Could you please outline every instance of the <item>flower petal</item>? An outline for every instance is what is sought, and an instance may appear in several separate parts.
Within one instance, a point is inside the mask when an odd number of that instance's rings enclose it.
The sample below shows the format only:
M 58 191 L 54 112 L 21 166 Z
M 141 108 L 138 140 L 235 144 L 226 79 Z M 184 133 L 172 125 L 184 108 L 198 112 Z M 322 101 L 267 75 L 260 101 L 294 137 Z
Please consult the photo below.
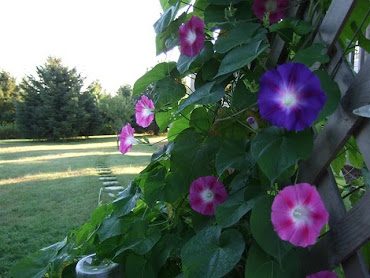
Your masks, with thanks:
M 274 229 L 280 238 L 289 242 L 297 246 L 305 247 L 314 244 L 321 231 L 324 224 L 328 221 L 329 215 L 323 203 L 319 194 L 314 186 L 306 183 L 302 183 L 286 187 L 277 194 L 272 205 L 271 219 Z
M 190 187 L 190 191 L 189 198 L 190 204 L 193 210 L 205 215 L 215 215 L 215 206 L 224 202 L 227 197 L 227 193 L 225 188 L 221 181 L 219 181 L 216 177 L 212 176 L 208 176 L 204 177 L 201 177 L 193 181 Z M 203 193 L 210 193 L 210 198 L 203 198 Z
M 202 49 L 204 45 L 205 39 L 204 27 L 205 27 L 203 20 L 196 16 L 192 16 L 191 19 L 184 24 L 179 28 L 179 43 L 181 46 L 181 53 L 187 56 L 191 57 L 197 55 Z
M 265 73 L 261 78 L 260 83 L 260 88 L 257 102 L 261 116 L 275 126 L 284 127 L 288 130 L 300 131 L 308 127 L 314 122 L 317 117 L 319 112 L 324 106 L 326 99 L 326 94 L 322 91 L 319 78 L 304 65 L 299 63 L 287 63 Z

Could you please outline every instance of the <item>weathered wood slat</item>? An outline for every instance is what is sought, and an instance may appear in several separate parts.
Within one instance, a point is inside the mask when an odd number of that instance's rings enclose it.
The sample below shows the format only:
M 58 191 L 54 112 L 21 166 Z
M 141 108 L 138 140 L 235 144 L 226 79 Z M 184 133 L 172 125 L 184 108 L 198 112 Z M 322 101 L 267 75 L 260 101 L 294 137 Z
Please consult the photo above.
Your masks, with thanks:
M 355 134 L 355 138 L 360 151 L 364 158 L 367 168 L 370 169 L 370 119 L 364 119 L 363 125 L 362 125 L 360 131 Z
M 345 23 L 345 22 L 353 8 L 357 0 L 334 0 L 331 4 L 320 26 L 319 31 L 317 35 L 314 40 L 314 42 L 321 42 L 325 44 L 327 48 L 328 53 L 330 53 Z
M 300 170 L 299 180 L 309 182 L 316 184 L 319 178 L 324 174 L 330 163 L 335 157 L 338 152 L 344 145 L 348 139 L 354 132 L 360 124 L 363 118 L 354 115 L 351 109 L 358 105 L 364 105 L 370 102 L 370 93 L 369 95 L 370 82 L 369 78 L 370 74 L 370 59 L 364 66 L 357 77 L 354 81 L 342 100 L 341 104 L 330 118 L 324 128 L 316 139 L 310 158 L 300 164 L 301 172 Z M 351 96 L 351 101 L 346 98 L 347 94 Z
M 346 213 L 346 210 L 341 197 L 339 193 L 335 179 L 330 168 L 326 172 L 324 176 L 319 180 L 318 186 L 318 190 L 323 201 L 330 215 L 329 220 L 329 226 L 332 227 L 344 217 Z M 354 254 L 346 260 L 342 261 L 342 264 L 346 277 L 368 278 L 366 269 L 366 265 L 362 254 L 353 249 Z M 314 256 L 311 260 L 303 260 L 303 267 L 306 273 L 304 274 L 310 274 L 313 268 L 322 269 L 329 269 L 329 265 L 321 265 L 322 258 Z M 326 256 L 326 252 L 325 254 L 320 254 Z

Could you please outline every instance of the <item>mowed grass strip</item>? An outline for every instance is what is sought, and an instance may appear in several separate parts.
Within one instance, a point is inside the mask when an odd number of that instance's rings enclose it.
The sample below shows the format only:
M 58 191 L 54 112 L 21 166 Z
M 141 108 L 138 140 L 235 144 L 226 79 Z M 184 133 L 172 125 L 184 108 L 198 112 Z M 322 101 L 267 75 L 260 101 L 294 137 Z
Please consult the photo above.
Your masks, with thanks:
M 95 166 L 103 164 L 109 166 L 121 185 L 127 186 L 134 177 L 149 163 L 151 155 L 157 148 L 156 146 L 142 145 L 137 145 L 128 153 L 124 157 L 117 149 L 116 136 L 98 136 L 85 139 L 55 143 L 47 142 L 35 142 L 28 140 L 0 140 L 0 278 L 9 277 L 8 269 L 15 263 L 30 253 L 61 240 L 66 236 L 69 230 L 77 228 L 89 220 L 92 211 L 97 207 L 99 192 L 102 185 Z M 154 137 L 149 139 L 153 143 L 163 139 L 165 137 Z

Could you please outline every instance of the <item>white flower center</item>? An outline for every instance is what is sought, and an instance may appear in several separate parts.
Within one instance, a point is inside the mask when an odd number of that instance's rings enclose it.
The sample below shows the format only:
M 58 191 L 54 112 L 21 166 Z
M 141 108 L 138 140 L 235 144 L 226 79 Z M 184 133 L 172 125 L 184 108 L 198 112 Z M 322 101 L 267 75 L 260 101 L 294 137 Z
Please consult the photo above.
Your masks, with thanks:
M 274 0 L 269 0 L 265 3 L 265 7 L 268 12 L 273 11 L 275 11 L 277 7 L 276 1 Z
M 142 113 L 144 117 L 148 117 L 149 115 L 153 114 L 153 110 L 148 107 L 147 107 L 145 108 L 144 108 Z
M 286 93 L 282 98 L 281 103 L 282 101 L 282 104 L 286 107 L 290 107 L 296 105 L 297 101 L 296 96 L 292 93 Z
M 204 190 L 201 194 L 202 198 L 205 202 L 209 202 L 213 201 L 214 195 L 213 191 L 209 189 Z
M 304 223 L 308 221 L 309 219 L 309 209 L 305 208 L 307 207 L 300 206 L 296 206 L 298 207 L 294 208 L 292 213 L 293 219 L 296 223 Z
M 138 142 L 136 138 L 134 136 L 131 136 L 127 137 L 127 138 L 125 142 L 126 145 L 130 145 L 135 144 Z
M 189 30 L 187 37 L 187 41 L 191 44 L 193 44 L 195 42 L 196 38 L 196 34 L 193 30 Z

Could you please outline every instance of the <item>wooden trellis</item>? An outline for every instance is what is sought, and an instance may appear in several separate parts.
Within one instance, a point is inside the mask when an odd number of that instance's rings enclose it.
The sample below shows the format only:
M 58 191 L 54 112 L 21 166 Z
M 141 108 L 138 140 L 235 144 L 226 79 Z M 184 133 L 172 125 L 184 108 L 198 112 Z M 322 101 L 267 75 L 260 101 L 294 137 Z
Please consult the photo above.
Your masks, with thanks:
M 324 67 L 338 84 L 342 95 L 342 99 L 336 111 L 332 114 L 324 128 L 316 137 L 312 154 L 310 158 L 300 164 L 299 182 L 308 182 L 317 186 L 330 215 L 330 231 L 321 238 L 319 242 L 303 255 L 304 270 L 307 274 L 326 269 L 333 269 L 341 263 L 346 277 L 361 278 L 370 278 L 369 271 L 359 249 L 370 240 L 370 192 L 366 193 L 358 203 L 350 210 L 346 211 L 330 166 L 332 161 L 343 147 L 351 135 L 353 135 L 364 158 L 367 168 L 370 169 L 370 119 L 357 116 L 352 113 L 355 108 L 370 104 L 370 58 L 361 66 L 359 74 L 355 76 L 347 61 L 337 41 L 339 35 L 350 13 L 356 4 L 356 0 L 333 0 L 329 9 L 315 35 L 314 42 L 319 42 L 325 45 L 331 61 Z M 280 63 L 286 59 L 286 55 L 283 41 L 277 37 L 274 42 L 270 56 L 274 62 Z M 303 4 L 290 10 L 290 14 L 304 19 L 307 10 L 307 4 Z

